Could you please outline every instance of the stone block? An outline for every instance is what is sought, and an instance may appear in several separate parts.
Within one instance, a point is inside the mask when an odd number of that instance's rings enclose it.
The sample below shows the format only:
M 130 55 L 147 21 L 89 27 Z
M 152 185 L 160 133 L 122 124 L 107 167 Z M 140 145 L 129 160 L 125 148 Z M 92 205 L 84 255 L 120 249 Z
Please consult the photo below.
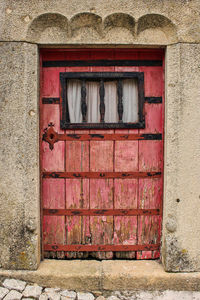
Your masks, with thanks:
M 77 300 L 94 300 L 95 298 L 93 294 L 89 293 L 78 292 L 77 295 Z
M 23 292 L 23 296 L 26 297 L 30 297 L 37 298 L 41 295 L 42 291 L 42 287 L 41 287 L 37 285 L 27 285 L 24 291 Z
M 200 292 L 193 292 L 192 295 L 193 299 L 192 297 L 192 300 L 200 300 Z
M 3 283 L 3 285 L 6 289 L 7 288 L 11 290 L 12 289 L 22 292 L 24 289 L 26 285 L 26 282 L 24 281 L 12 279 L 5 279 Z
M 8 294 L 9 290 L 6 288 L 0 287 L 0 300 L 2 299 Z
M 0 71 L 1 82 L 0 97 L 0 120 L 1 125 L 0 138 L 1 142 L 0 153 L 0 188 L 1 192 L 0 199 L 0 223 L 4 225 L 0 229 L 0 265 L 5 269 L 36 269 L 40 260 L 40 232 L 39 177 L 38 129 L 38 69 L 38 57 L 37 46 L 29 44 L 12 42 L 6 43 L 1 42 L 0 45 L 1 66 Z M 30 111 L 34 111 L 34 115 L 29 114 Z
M 72 291 L 64 290 L 65 291 L 61 291 L 60 294 L 61 296 L 65 296 L 67 300 L 68 299 L 75 300 L 76 298 L 76 292 Z
M 48 300 L 60 300 L 61 297 L 59 293 L 53 292 L 49 292 L 44 294 L 45 295 L 46 294 Z
M 44 293 L 45 294 L 41 294 L 39 297 L 39 300 L 48 300 L 48 295 Z
M 13 290 L 11 290 L 6 296 L 4 299 L 5 300 L 20 300 L 22 298 L 22 294 L 17 291 Z
M 62 289 L 58 288 L 45 288 L 44 291 L 46 293 L 53 293 L 58 292 Z
M 199 178 L 200 160 L 200 133 L 198 129 L 200 125 L 199 110 L 196 108 L 200 106 L 200 94 L 199 89 L 200 69 L 199 65 L 200 57 L 200 44 L 178 44 L 167 47 L 166 56 L 166 96 L 165 119 L 165 148 L 164 186 L 163 233 L 162 254 L 162 259 L 166 271 L 173 272 L 188 272 L 200 270 L 200 224 L 197 216 L 200 214 L 199 198 L 200 192 Z

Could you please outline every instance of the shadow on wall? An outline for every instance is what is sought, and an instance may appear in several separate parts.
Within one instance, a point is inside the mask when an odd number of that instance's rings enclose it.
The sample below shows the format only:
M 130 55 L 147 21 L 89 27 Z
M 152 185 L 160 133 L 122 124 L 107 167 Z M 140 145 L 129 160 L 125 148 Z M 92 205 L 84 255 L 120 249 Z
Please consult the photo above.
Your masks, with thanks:
M 56 13 L 49 13 L 40 15 L 32 21 L 28 29 L 27 36 L 28 41 L 43 44 L 47 43 L 50 44 L 80 43 L 109 43 L 114 44 L 119 43 L 154 44 L 165 45 L 177 41 L 177 34 L 175 25 L 165 16 L 156 14 L 149 14 L 141 17 L 136 21 L 130 14 L 118 13 L 110 14 L 103 19 L 98 15 L 92 13 L 84 12 L 75 15 L 69 21 L 64 15 Z

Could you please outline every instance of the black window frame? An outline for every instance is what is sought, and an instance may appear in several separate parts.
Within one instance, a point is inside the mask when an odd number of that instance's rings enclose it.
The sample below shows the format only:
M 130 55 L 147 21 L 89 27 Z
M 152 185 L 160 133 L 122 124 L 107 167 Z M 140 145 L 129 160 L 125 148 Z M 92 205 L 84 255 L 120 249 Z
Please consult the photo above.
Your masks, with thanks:
M 145 128 L 144 104 L 145 100 L 144 93 L 144 72 L 60 72 L 61 94 L 61 117 L 60 126 L 62 130 L 69 129 L 141 129 Z M 78 79 L 84 81 L 95 81 L 118 80 L 118 81 L 126 79 L 137 79 L 138 83 L 138 122 L 124 123 L 121 121 L 114 123 L 108 123 L 104 122 L 96 123 L 89 123 L 85 122 L 79 123 L 70 123 L 69 116 L 67 96 L 67 79 Z M 82 101 L 82 116 L 84 112 L 86 103 Z M 81 90 L 83 99 L 85 96 L 85 92 L 84 88 Z M 120 109 L 119 98 L 118 100 L 118 115 Z M 100 107 L 101 105 L 101 94 L 100 96 Z M 102 112 L 104 108 L 102 103 Z M 119 97 L 120 92 L 117 96 Z

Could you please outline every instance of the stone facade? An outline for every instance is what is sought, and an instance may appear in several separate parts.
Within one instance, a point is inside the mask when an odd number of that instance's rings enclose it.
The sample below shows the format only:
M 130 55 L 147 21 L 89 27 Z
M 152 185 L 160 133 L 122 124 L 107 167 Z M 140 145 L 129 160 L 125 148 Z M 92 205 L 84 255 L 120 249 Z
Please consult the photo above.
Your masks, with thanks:
M 166 68 L 165 87 L 166 95 L 165 118 L 164 193 L 164 209 L 162 243 L 162 261 L 166 271 L 200 271 L 200 225 L 199 220 L 200 208 L 199 204 L 200 198 L 199 172 L 200 168 L 200 119 L 199 115 L 200 89 L 199 85 L 200 75 L 200 0 L 155 0 L 147 1 L 143 0 L 79 1 L 52 0 L 18 1 L 5 0 L 0 3 L 0 54 L 1 60 L 0 79 L 1 85 L 0 114 L 1 126 L 0 135 L 1 139 L 0 158 L 0 222 L 1 226 L 0 239 L 0 263 L 3 268 L 36 270 L 41 260 L 40 241 L 40 208 L 39 179 L 39 148 L 38 144 L 39 130 L 38 107 L 39 87 L 39 47 L 138 47 L 143 48 L 166 47 Z

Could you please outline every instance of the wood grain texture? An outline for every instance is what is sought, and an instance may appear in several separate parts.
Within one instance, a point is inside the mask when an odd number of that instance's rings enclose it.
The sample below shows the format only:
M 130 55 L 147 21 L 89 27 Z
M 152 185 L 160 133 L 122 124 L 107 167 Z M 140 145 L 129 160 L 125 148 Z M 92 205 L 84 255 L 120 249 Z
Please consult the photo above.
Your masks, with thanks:
M 40 145 L 41 153 L 41 169 L 44 171 L 54 171 L 52 170 L 63 171 L 64 169 L 64 156 L 65 146 L 64 142 L 57 144 L 52 152 L 44 141 Z M 58 207 L 65 208 L 63 201 L 65 196 L 63 191 L 64 187 L 64 181 L 58 182 L 47 179 L 48 180 L 43 180 L 43 183 L 41 189 L 43 205 L 47 205 L 48 208 Z M 43 238 L 44 242 L 53 243 L 65 243 L 65 217 L 53 217 L 43 216 Z M 41 89 L 40 94 L 41 97 L 59 97 L 59 72 L 64 71 L 64 68 L 50 68 L 47 70 L 42 69 L 41 75 L 42 79 Z M 60 111 L 59 104 L 51 105 L 41 104 L 40 111 L 40 127 L 43 132 L 48 126 L 51 122 L 54 126 L 54 129 L 59 133 L 64 133 L 60 128 L 59 124 L 60 116 Z M 57 253 L 50 252 L 49 254 L 45 253 L 45 256 L 52 258 L 57 258 Z M 60 253 L 60 256 L 63 257 L 64 253 Z
M 138 141 L 116 141 L 114 150 L 115 171 L 125 171 L 129 170 L 138 171 Z M 114 208 L 137 208 L 138 190 L 138 179 L 114 179 L 114 189 L 115 193 L 114 198 Z M 137 244 L 137 217 L 114 217 L 114 244 L 126 244 L 133 245 Z M 124 258 L 131 259 L 135 258 L 135 252 L 119 252 L 115 252 L 116 258 Z M 122 133 L 129 134 L 129 130 L 115 130 L 116 134 Z M 138 130 L 132 131 L 137 134 Z
M 56 67 L 58 68 L 43 68 L 42 71 L 42 78 L 41 91 L 42 97 L 49 97 L 53 98 L 56 97 L 60 97 L 59 86 L 60 88 L 59 79 L 59 73 L 65 71 L 65 68 L 61 67 L 60 68 Z
M 66 160 L 65 171 L 89 171 L 89 141 L 80 142 L 66 141 Z M 89 208 L 89 179 L 74 179 L 66 179 L 66 208 Z M 89 222 L 88 217 L 78 216 L 66 216 L 66 240 L 68 245 L 75 244 L 79 244 L 84 243 L 85 239 L 85 230 L 87 230 L 86 226 Z M 78 258 L 87 257 L 87 253 L 75 252 L 66 253 L 67 258 Z
M 163 141 L 145 141 L 142 144 L 139 140 L 139 171 L 149 170 L 153 171 L 158 170 L 162 172 L 163 168 Z M 143 179 L 139 179 L 139 187 L 138 208 L 145 208 L 149 207 L 154 208 L 161 208 L 162 204 L 162 184 L 163 186 L 162 178 L 158 179 L 151 179 L 147 180 Z M 161 217 L 142 217 L 138 216 L 138 243 L 153 242 L 160 241 L 161 229 Z M 164 122 L 163 109 L 164 104 L 151 104 L 145 103 L 144 109 L 145 111 L 145 129 L 140 129 L 138 133 L 144 133 L 149 131 L 163 134 L 164 130 L 163 129 Z M 162 97 L 164 101 L 163 84 L 163 69 L 160 67 L 152 67 L 146 68 L 142 67 L 139 69 L 145 72 L 145 96 Z M 159 257 L 159 250 L 154 251 L 137 251 L 137 259 L 153 259 Z
M 90 141 L 90 171 L 113 171 L 113 141 L 109 141 L 101 142 Z M 113 179 L 90 179 L 90 199 L 93 201 L 90 201 L 90 208 L 95 209 L 95 208 L 104 209 L 113 209 Z M 90 224 L 91 240 L 92 244 L 98 244 L 103 245 L 108 244 L 112 244 L 113 234 L 113 216 L 104 216 L 102 217 L 90 217 Z M 111 259 L 113 256 L 113 252 L 99 252 L 91 254 L 95 257 L 101 259 Z M 97 131 L 89 131 L 92 133 L 97 133 Z M 114 133 L 110 129 L 109 133 Z
M 43 182 L 43 189 L 42 187 L 43 195 L 43 204 L 44 208 L 46 208 L 53 209 L 58 208 L 62 209 L 65 208 L 65 200 L 64 183 L 64 179 L 63 179 L 59 181 L 55 179 L 44 179 Z M 65 244 L 65 217 L 63 216 L 44 216 L 43 219 L 43 235 L 44 243 L 47 244 Z
M 64 171 L 64 156 L 65 146 L 64 142 L 60 142 L 55 144 L 53 150 L 50 150 L 49 146 L 44 140 L 42 143 L 42 150 L 41 148 L 42 154 L 42 169 L 48 171 Z M 58 104 L 52 105 L 45 105 L 47 104 L 43 105 L 42 116 L 42 128 L 44 133 L 45 128 L 48 128 L 49 123 L 52 123 L 55 130 L 60 133 L 64 133 L 60 129 L 59 123 L 60 117 L 59 106 Z
M 150 180 L 143 179 L 139 179 L 140 184 L 139 185 L 139 200 L 138 204 L 139 208 L 146 208 L 146 209 L 150 207 L 156 209 L 161 209 L 162 193 L 162 179 L 148 179 Z M 160 217 L 152 217 L 145 218 L 147 217 L 138 217 L 139 222 L 138 228 L 139 238 L 138 243 L 155 242 L 160 242 L 161 226 L 161 221 Z M 152 252 L 150 251 L 145 251 L 137 253 L 137 259 L 157 258 L 159 254 L 159 251 Z

